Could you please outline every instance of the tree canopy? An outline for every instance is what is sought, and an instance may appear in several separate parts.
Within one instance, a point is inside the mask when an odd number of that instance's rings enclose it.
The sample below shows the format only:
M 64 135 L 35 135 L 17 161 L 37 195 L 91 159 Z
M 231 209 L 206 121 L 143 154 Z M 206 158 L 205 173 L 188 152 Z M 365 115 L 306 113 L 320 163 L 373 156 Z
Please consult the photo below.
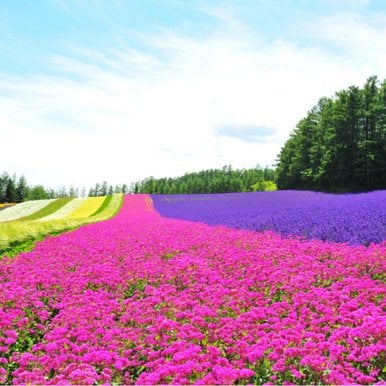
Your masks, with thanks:
M 366 82 L 363 88 L 352 86 L 345 90 L 340 91 L 332 98 L 321 98 L 316 106 L 309 111 L 306 117 L 300 121 L 288 140 L 283 147 L 278 157 L 277 172 L 277 183 L 279 189 L 305 189 L 335 191 L 348 191 L 382 189 L 386 188 L 386 80 L 380 84 L 376 76 L 371 76 Z
M 225 166 L 221 169 L 210 169 L 192 173 L 187 173 L 183 176 L 172 178 L 161 178 L 157 179 L 153 177 L 132 184 L 131 189 L 132 193 L 162 194 L 217 193 L 237 192 L 265 190 L 275 190 L 276 186 L 274 182 L 275 176 L 275 171 L 267 167 L 264 169 L 258 166 L 252 169 L 234 169 L 230 166 Z
M 79 196 L 86 197 L 86 190 L 84 186 L 81 190 L 79 188 L 71 185 L 68 190 L 64 185 L 59 189 L 47 189 L 41 184 L 33 186 L 28 185 L 26 178 L 22 175 L 21 177 L 17 178 L 15 174 L 11 177 L 5 170 L 0 176 L 0 203 L 9 203 L 22 202 L 28 200 L 36 200 L 52 198 L 72 197 Z M 122 193 L 126 194 L 128 191 L 128 185 L 124 184 L 120 185 L 109 185 L 105 180 L 101 183 L 96 183 L 94 187 L 90 188 L 88 196 L 104 196 L 116 193 Z

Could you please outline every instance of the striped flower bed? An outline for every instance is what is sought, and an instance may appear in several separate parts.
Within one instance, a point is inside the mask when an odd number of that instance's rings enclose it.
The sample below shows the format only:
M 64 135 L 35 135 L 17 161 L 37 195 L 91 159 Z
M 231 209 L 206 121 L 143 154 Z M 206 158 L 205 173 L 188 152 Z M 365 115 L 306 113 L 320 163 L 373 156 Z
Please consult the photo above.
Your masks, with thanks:
M 16 204 L 13 203 L 2 203 L 4 204 L 0 204 L 0 211 L 12 206 Z
M 96 212 L 101 206 L 106 198 L 105 196 L 100 196 L 102 197 L 89 197 L 84 200 L 83 203 L 68 216 L 70 218 L 86 218 L 92 216 L 92 214 Z
M 47 199 L 43 200 L 28 201 L 14 205 L 5 209 L 0 212 L 0 222 L 5 221 L 9 221 L 16 220 L 23 217 L 28 216 L 33 213 L 41 209 L 47 205 L 54 200 L 52 199 Z
M 86 199 L 82 197 L 78 197 L 73 199 L 65 205 L 55 212 L 48 216 L 42 218 L 37 221 L 48 221 L 60 219 L 68 217 L 83 204 Z
M 91 221 L 101 221 L 105 219 L 107 219 L 115 215 L 119 210 L 122 205 L 123 199 L 124 197 L 122 193 L 116 193 L 118 194 L 113 194 L 111 199 L 107 207 L 102 211 L 91 217 L 90 218 Z

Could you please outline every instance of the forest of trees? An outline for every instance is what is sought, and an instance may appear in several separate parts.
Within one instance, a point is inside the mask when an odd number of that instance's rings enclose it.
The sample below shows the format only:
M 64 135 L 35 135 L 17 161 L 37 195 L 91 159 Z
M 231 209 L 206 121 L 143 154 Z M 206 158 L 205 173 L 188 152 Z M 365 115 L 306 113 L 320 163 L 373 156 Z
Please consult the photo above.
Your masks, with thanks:
M 51 188 L 47 189 L 42 185 L 28 186 L 26 179 L 23 175 L 18 178 L 15 174 L 11 176 L 5 170 L 0 176 L 0 203 L 8 203 L 21 202 L 29 200 L 34 200 L 56 198 L 81 196 L 85 197 L 87 193 L 85 188 L 80 189 L 77 187 L 70 186 L 68 189 L 64 186 L 57 190 Z M 111 186 L 105 180 L 101 183 L 96 183 L 94 187 L 89 190 L 88 196 L 103 196 L 115 193 L 122 193 L 126 194 L 129 190 L 127 184 Z
M 336 93 L 335 98 L 322 98 L 316 106 L 299 123 L 279 154 L 277 168 L 277 184 L 279 189 L 303 189 L 332 191 L 336 192 L 381 189 L 386 189 L 386 80 L 380 83 L 375 75 L 368 79 L 363 88 L 352 86 L 347 89 Z
M 127 185 L 126 184 L 113 186 L 108 184 L 106 180 L 101 183 L 96 183 L 94 187 L 90 188 L 88 195 L 88 196 L 92 197 L 99 196 L 103 196 L 110 195 L 114 193 L 122 193 L 126 194 L 129 190 Z
M 250 169 L 234 169 L 229 165 L 222 168 L 205 170 L 174 178 L 157 178 L 151 177 L 131 184 L 130 193 L 165 194 L 245 192 L 252 191 L 265 191 L 279 189 L 301 189 L 337 192 L 360 191 L 379 189 L 386 189 L 386 80 L 379 82 L 376 76 L 371 76 L 362 88 L 354 86 L 338 92 L 331 98 L 323 97 L 298 124 L 279 153 L 276 169 L 258 167 Z M 86 189 L 73 188 L 45 189 L 43 185 L 29 186 L 24 176 L 17 178 L 5 172 L 0 177 L 0 203 L 72 196 L 87 196 Z M 127 184 L 113 186 L 104 181 L 96 184 L 88 191 L 88 196 L 103 196 L 114 193 L 129 193 Z
M 265 168 L 258 167 L 251 169 L 233 170 L 231 166 L 225 166 L 221 169 L 211 169 L 193 173 L 187 173 L 183 176 L 174 178 L 162 178 L 156 179 L 151 177 L 131 185 L 131 193 L 164 194 L 204 193 L 218 193 L 237 192 L 258 191 L 275 190 L 276 186 L 274 182 L 275 178 L 275 170 L 267 167 Z
M 214 169 L 206 170 L 195 173 L 188 173 L 181 177 L 173 178 L 164 178 L 156 179 L 151 177 L 141 181 L 131 184 L 130 189 L 130 193 L 157 193 L 164 194 L 187 193 L 217 193 L 251 191 L 263 191 L 276 189 L 275 178 L 275 170 L 267 167 L 264 169 L 258 166 L 252 169 L 233 170 L 231 166 L 225 166 L 221 169 Z M 96 183 L 87 193 L 85 188 L 80 189 L 70 186 L 68 189 L 64 186 L 57 190 L 51 189 L 46 189 L 43 185 L 29 186 L 24 176 L 17 178 L 15 174 L 11 176 L 6 172 L 0 175 L 0 203 L 22 202 L 28 200 L 34 200 L 65 197 L 88 196 L 92 197 L 109 195 L 115 193 L 129 193 L 129 187 L 125 184 L 112 186 L 105 181 Z

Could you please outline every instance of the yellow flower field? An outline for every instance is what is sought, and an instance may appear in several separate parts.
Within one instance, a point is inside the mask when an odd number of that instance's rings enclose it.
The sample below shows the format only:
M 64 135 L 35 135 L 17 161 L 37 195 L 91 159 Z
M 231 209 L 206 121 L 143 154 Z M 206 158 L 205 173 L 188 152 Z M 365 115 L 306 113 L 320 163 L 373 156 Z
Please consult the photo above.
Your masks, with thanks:
M 106 196 L 101 196 L 99 197 L 89 197 L 83 202 L 81 206 L 77 208 L 66 217 L 69 218 L 74 219 L 81 218 L 85 218 L 89 217 L 99 209 L 103 202 L 106 198 Z

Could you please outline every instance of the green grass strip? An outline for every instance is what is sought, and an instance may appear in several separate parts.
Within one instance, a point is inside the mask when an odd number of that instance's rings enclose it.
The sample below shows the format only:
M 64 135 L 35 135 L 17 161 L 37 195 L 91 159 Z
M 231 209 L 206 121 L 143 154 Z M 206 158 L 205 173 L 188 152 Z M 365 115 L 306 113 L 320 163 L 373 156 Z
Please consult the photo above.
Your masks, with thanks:
M 28 237 L 24 239 L 20 240 L 15 240 L 11 242 L 5 247 L 0 248 L 0 260 L 4 257 L 12 258 L 19 254 L 23 252 L 28 252 L 34 249 L 36 242 L 44 240 L 48 236 L 53 236 L 58 235 L 65 232 L 76 229 L 78 225 L 76 226 L 68 226 L 62 229 L 49 232 L 50 233 L 39 234 L 34 237 Z
M 122 194 L 119 205 L 117 209 L 111 217 L 113 217 L 118 214 L 121 209 L 123 205 L 124 199 L 124 195 Z
M 6 248 L 0 249 L 0 259 L 3 257 L 8 257 L 10 258 L 15 256 L 22 252 L 26 252 L 30 251 L 34 248 L 36 241 L 42 240 L 39 238 L 37 239 L 32 239 L 26 240 L 22 242 L 16 241 L 12 243 Z
M 28 216 L 18 219 L 18 221 L 27 221 L 36 220 L 47 216 L 55 212 L 61 208 L 69 202 L 75 198 L 73 197 L 63 197 L 65 198 L 60 198 L 48 204 L 48 205 L 34 213 Z
M 56 220 L 54 221 L 16 221 L 5 223 L 0 223 L 0 255 L 6 251 L 9 251 L 25 243 L 26 243 L 27 247 L 29 243 L 42 239 L 47 235 L 59 234 L 65 231 L 79 227 L 84 222 L 73 220 Z M 20 250 L 24 250 L 23 246 Z
M 99 214 L 105 210 L 109 205 L 111 201 L 113 196 L 111 195 L 107 195 L 105 199 L 102 204 L 97 211 L 90 216 L 91 217 L 95 216 Z

